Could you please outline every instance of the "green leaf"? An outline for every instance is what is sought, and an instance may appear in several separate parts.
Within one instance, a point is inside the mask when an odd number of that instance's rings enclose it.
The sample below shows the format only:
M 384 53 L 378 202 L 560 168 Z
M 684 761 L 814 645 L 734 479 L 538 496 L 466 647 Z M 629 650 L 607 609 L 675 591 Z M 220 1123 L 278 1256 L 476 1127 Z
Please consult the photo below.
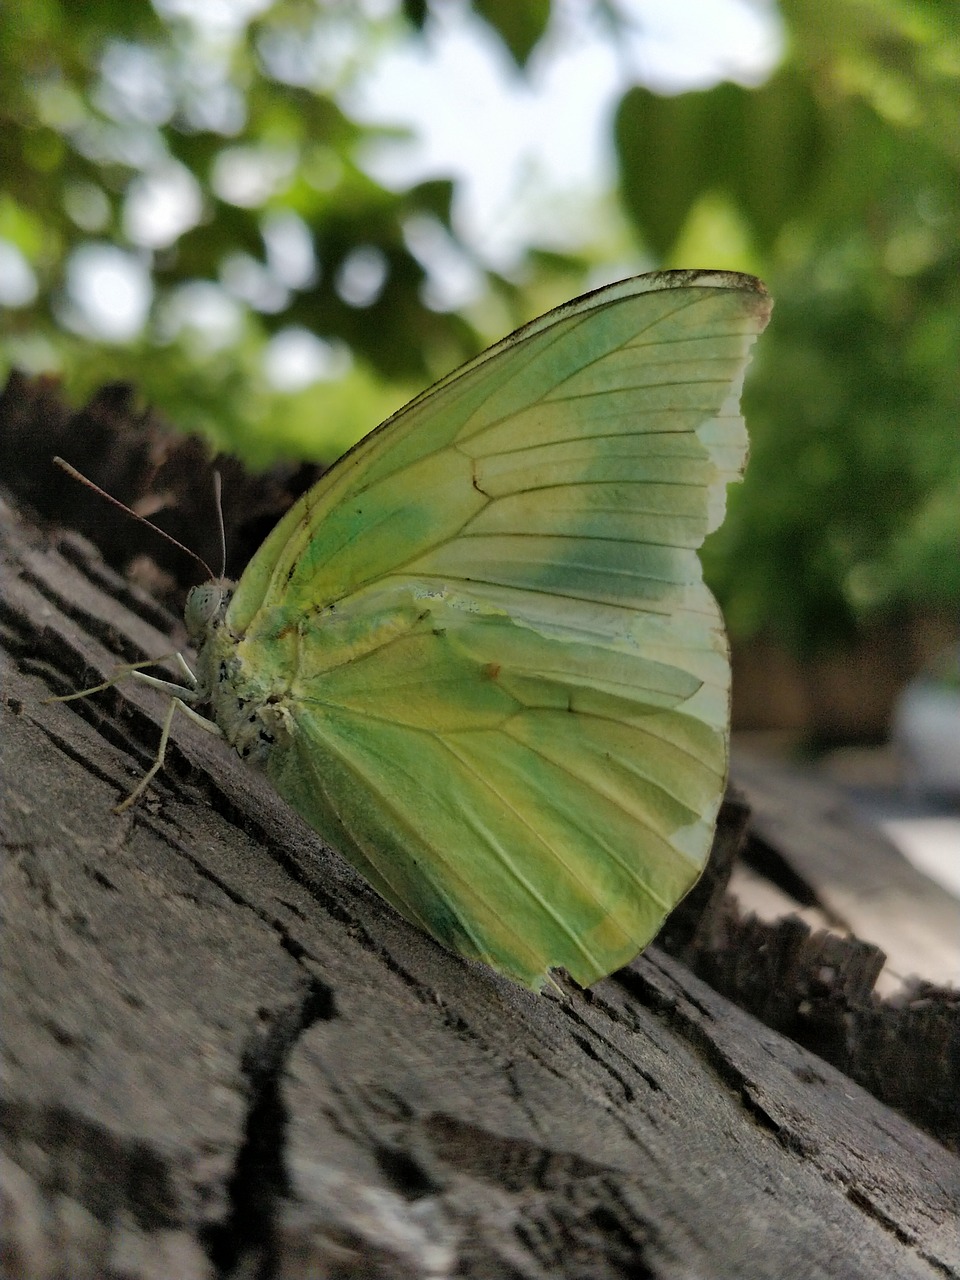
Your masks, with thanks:
M 519 67 L 524 67 L 532 51 L 545 32 L 550 18 L 550 0 L 473 0 L 474 9 L 498 34 Z
M 402 0 L 402 11 L 404 16 L 417 30 L 422 31 L 425 25 L 429 12 L 429 7 L 426 0 Z
M 662 261 L 679 235 L 689 211 L 705 186 L 699 132 L 702 114 L 698 96 L 691 93 L 668 99 L 641 87 L 633 87 L 621 99 L 616 113 L 614 135 L 619 171 L 620 192 L 625 209 L 645 244 Z
M 683 224 L 698 196 L 706 190 L 727 193 L 751 228 L 758 245 L 769 249 L 784 225 L 810 205 L 821 176 L 825 143 L 820 113 L 808 87 L 794 72 L 784 71 L 756 91 L 726 82 L 707 92 L 664 97 L 635 86 L 622 98 L 616 117 L 615 134 L 624 204 L 646 243 L 663 259 L 683 230 Z

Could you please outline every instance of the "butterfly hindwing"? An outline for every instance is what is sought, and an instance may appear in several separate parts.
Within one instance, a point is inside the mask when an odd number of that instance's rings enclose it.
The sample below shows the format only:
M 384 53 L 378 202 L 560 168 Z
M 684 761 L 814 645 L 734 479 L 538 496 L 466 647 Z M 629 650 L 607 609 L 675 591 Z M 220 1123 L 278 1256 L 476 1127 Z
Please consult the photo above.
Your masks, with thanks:
M 444 942 L 536 988 L 556 965 L 585 985 L 624 963 L 646 944 L 703 867 L 726 778 L 730 668 L 720 614 L 701 577 L 697 548 L 722 517 L 725 486 L 741 469 L 747 444 L 737 401 L 750 346 L 768 319 L 770 299 L 750 277 L 665 272 L 603 289 L 534 322 L 419 397 L 342 459 L 282 520 L 241 579 L 225 618 L 234 654 L 230 690 L 240 698 L 269 694 L 284 710 L 290 730 L 269 753 L 266 766 L 277 787 L 403 914 Z

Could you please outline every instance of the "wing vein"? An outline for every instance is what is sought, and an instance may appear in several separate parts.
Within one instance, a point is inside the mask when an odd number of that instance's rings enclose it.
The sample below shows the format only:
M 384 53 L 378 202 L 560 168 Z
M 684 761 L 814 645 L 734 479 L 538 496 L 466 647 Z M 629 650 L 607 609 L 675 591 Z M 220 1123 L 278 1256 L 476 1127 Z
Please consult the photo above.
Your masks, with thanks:
M 547 849 L 565 869 L 572 879 L 582 887 L 588 896 L 603 910 L 603 905 L 597 898 L 591 886 L 581 878 L 559 854 L 555 848 L 544 839 L 533 829 L 513 803 L 473 768 L 474 776 L 489 789 L 496 798 L 510 809 L 519 820 Z M 598 844 L 602 844 L 622 871 L 628 876 L 639 889 L 646 893 L 655 904 L 665 911 L 670 907 L 654 893 L 637 875 L 635 869 L 627 865 L 619 855 L 605 842 L 601 842 L 591 833 L 590 838 Z M 466 767 L 470 766 L 470 762 L 454 752 L 455 757 Z M 535 751 L 536 755 L 559 768 L 555 762 Z M 621 811 L 633 821 L 633 815 L 621 807 Z M 560 769 L 571 777 L 569 770 Z

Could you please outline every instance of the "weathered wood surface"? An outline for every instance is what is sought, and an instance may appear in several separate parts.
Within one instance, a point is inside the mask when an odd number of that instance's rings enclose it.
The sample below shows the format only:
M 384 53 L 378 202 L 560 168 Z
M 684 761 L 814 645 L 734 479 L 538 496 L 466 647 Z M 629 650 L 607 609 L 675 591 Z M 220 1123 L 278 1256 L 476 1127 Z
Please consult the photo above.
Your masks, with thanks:
M 887 955 L 886 984 L 891 991 L 913 978 L 960 986 L 960 902 L 914 867 L 878 829 L 870 829 L 854 815 L 832 787 L 796 771 L 775 768 L 748 752 L 734 751 L 733 774 L 752 811 L 750 836 L 745 853 L 748 863 L 779 883 L 783 892 L 810 910 L 810 919 L 878 944 Z
M 3 912 L 2 1109 L 5 1275 L 44 1277 L 382 1276 L 387 1277 L 960 1277 L 960 1160 L 810 1051 L 756 1021 L 657 948 L 593 992 L 535 997 L 444 952 L 394 914 L 273 795 L 267 783 L 194 725 L 179 723 L 162 778 L 140 806 L 117 817 L 110 810 L 153 757 L 165 699 L 133 684 L 79 703 L 43 705 L 43 698 L 105 677 L 117 662 L 170 651 L 167 618 L 70 538 L 61 549 L 11 519 L 3 552 Z

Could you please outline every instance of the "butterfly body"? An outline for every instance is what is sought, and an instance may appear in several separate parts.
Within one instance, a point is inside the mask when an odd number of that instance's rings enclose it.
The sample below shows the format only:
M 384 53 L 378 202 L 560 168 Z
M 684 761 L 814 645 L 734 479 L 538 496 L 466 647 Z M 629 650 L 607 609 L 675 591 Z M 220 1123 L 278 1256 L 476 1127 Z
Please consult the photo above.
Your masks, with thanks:
M 612 285 L 534 322 L 432 388 L 354 448 L 284 516 L 235 587 L 210 583 L 191 594 L 186 622 L 199 644 L 198 679 L 212 717 L 241 755 L 262 765 L 281 794 L 403 914 L 445 944 L 535 988 L 559 965 L 585 986 L 634 957 L 703 869 L 725 783 L 728 747 L 729 663 L 722 619 L 702 580 L 697 547 L 722 516 L 725 483 L 740 473 L 746 442 L 737 402 L 749 346 L 768 318 L 769 298 L 751 278 L 702 273 L 667 273 Z

